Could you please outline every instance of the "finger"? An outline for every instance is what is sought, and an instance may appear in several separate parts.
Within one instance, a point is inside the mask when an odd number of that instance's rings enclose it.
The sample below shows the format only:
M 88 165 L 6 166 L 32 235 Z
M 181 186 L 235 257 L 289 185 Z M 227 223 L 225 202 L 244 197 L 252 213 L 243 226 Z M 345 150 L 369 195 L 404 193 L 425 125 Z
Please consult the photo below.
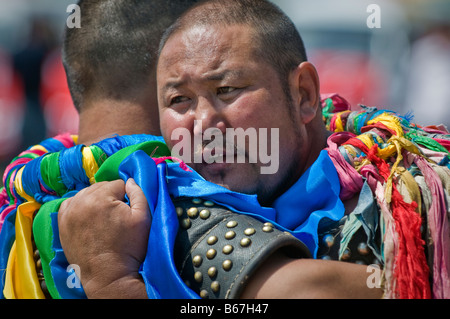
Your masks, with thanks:
M 100 199 L 105 199 L 115 201 L 124 201 L 125 197 L 125 182 L 120 179 L 118 180 L 110 181 L 98 183 L 100 185 L 94 184 L 87 188 L 82 190 L 87 192 L 86 193 L 83 198 L 87 198 L 88 195 L 96 201 Z M 98 186 L 95 189 L 94 186 Z
M 132 214 L 139 215 L 135 217 L 142 218 L 149 218 L 149 209 L 147 200 L 144 193 L 140 187 L 136 183 L 133 178 L 129 178 L 126 183 L 126 192 L 130 201 L 130 205 Z

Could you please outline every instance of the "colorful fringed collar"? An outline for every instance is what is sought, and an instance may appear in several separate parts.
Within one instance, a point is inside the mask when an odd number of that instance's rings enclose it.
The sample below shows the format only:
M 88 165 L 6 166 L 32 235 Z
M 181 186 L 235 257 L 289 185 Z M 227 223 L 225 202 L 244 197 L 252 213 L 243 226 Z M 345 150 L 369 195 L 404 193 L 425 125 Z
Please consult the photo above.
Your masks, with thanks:
M 383 243 L 385 296 L 389 298 L 450 298 L 450 229 L 447 214 L 449 204 L 445 202 L 444 186 L 438 173 L 450 180 L 450 134 L 435 127 L 423 127 L 410 123 L 411 118 L 400 116 L 394 112 L 364 107 L 359 111 L 352 111 L 348 101 L 335 94 L 326 96 L 322 100 L 324 118 L 328 129 L 335 133 L 329 139 L 327 150 L 338 171 L 341 187 L 341 200 L 347 200 L 360 193 L 365 180 L 369 184 L 376 199 L 381 212 L 380 218 Z M 432 264 L 428 266 L 421 231 L 424 221 L 427 226 L 433 244 L 428 248 L 433 260 Z M 425 210 L 419 204 L 423 196 L 430 191 L 433 198 L 432 204 Z M 409 185 L 407 198 L 400 192 L 400 184 Z M 424 176 L 425 184 L 420 188 L 413 177 Z M 429 283 L 430 266 L 432 271 L 432 292 Z M 450 190 L 450 184 L 447 180 L 447 190 Z

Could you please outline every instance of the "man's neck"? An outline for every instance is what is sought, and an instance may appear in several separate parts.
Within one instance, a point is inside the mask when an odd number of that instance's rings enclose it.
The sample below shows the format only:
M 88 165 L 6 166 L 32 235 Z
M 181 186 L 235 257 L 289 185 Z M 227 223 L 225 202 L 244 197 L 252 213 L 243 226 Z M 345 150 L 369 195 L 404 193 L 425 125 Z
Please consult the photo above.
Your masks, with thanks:
M 98 101 L 91 105 L 84 107 L 80 114 L 78 144 L 90 145 L 106 138 L 116 135 L 147 134 L 156 135 L 160 135 L 158 114 L 156 105 L 143 107 L 142 105 L 128 102 L 106 100 Z

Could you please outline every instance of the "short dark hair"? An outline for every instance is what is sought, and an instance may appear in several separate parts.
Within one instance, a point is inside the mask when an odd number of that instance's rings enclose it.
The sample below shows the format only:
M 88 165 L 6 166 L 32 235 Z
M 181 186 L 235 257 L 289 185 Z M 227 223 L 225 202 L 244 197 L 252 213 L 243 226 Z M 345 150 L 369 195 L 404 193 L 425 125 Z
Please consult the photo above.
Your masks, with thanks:
M 307 57 L 303 41 L 297 29 L 294 24 L 286 14 L 276 5 L 266 0 L 208 0 L 200 2 L 189 9 L 173 24 L 166 30 L 162 37 L 159 49 L 160 54 L 165 44 L 171 36 L 178 32 L 186 29 L 192 26 L 204 25 L 208 26 L 213 25 L 222 25 L 227 26 L 237 24 L 247 25 L 253 28 L 255 39 L 257 44 L 255 54 L 275 69 L 279 77 L 285 91 L 289 89 L 286 86 L 289 73 L 302 62 L 307 60 Z
M 81 28 L 66 27 L 62 53 L 63 62 L 71 95 L 77 109 L 80 110 L 85 100 L 91 96 L 102 98 L 106 97 L 118 100 L 131 100 L 143 90 L 148 90 L 149 81 L 156 69 L 156 62 L 158 45 L 164 30 L 180 16 L 184 11 L 198 1 L 195 0 L 80 0 L 78 4 L 81 12 Z

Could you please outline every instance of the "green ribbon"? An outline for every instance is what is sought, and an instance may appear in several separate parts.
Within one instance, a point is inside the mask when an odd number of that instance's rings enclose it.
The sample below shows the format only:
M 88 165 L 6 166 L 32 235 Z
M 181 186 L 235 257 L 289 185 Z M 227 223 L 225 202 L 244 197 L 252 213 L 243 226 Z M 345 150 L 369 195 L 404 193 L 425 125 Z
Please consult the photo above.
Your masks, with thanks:
M 56 287 L 52 274 L 51 275 L 50 263 L 56 255 L 52 247 L 54 238 L 51 218 L 51 214 L 58 211 L 61 204 L 67 198 L 61 198 L 46 203 L 42 205 L 34 219 L 32 228 L 35 242 L 37 249 L 39 250 L 43 273 L 48 290 L 53 299 L 62 299 Z
M 109 157 L 107 161 L 104 162 L 95 175 L 96 182 L 107 181 L 111 181 L 116 180 L 120 178 L 119 173 L 119 167 L 123 160 L 130 155 L 135 152 L 139 150 L 143 151 L 150 156 L 154 158 L 166 156 L 170 156 L 170 152 L 166 144 L 158 141 L 150 141 L 126 147 L 120 150 Z

